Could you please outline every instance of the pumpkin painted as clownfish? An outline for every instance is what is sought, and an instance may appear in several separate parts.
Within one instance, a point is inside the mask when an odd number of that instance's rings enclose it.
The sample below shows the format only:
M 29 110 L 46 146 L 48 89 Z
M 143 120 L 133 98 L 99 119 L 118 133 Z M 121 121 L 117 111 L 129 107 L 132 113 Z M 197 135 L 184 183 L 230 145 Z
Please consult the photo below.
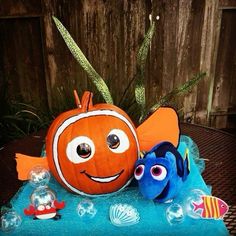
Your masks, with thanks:
M 178 118 L 174 110 L 166 107 L 160 108 L 136 129 L 131 120 L 125 112 L 116 106 L 109 104 L 92 105 L 92 93 L 85 92 L 80 103 L 77 95 L 75 92 L 78 108 L 63 113 L 54 120 L 49 129 L 46 138 L 46 158 L 40 158 L 32 157 L 20 154 L 16 154 L 18 178 L 22 180 L 27 180 L 29 171 L 35 166 L 40 165 L 50 170 L 59 183 L 72 192 L 85 195 L 96 196 L 116 192 L 128 185 L 132 178 L 135 164 L 139 154 L 139 150 L 148 150 L 157 143 L 164 141 L 168 141 L 177 146 L 179 135 L 179 131 Z

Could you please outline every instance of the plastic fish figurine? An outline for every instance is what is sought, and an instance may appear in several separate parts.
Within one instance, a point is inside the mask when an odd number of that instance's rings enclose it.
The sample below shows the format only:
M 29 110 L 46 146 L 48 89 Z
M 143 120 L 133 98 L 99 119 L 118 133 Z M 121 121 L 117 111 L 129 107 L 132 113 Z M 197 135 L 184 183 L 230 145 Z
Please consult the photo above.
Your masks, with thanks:
M 28 174 L 34 166 L 39 166 L 48 169 L 61 185 L 70 191 L 79 194 L 90 196 L 97 196 L 105 194 L 113 193 L 122 189 L 129 184 L 133 177 L 134 166 L 139 154 L 139 150 L 145 150 L 147 151 L 157 143 L 168 141 L 177 146 L 179 141 L 179 128 L 178 117 L 174 109 L 167 107 L 160 107 L 139 126 L 136 128 L 126 113 L 116 106 L 109 104 L 93 104 L 91 92 L 86 91 L 82 97 L 81 104 L 76 91 L 75 94 L 77 108 L 60 114 L 52 123 L 48 131 L 46 139 L 46 156 L 42 158 L 33 157 L 16 153 L 18 177 L 21 181 L 30 178 Z
M 188 150 L 186 147 L 185 153 L 184 160 L 178 150 L 169 142 L 162 142 L 154 147 L 140 159 L 136 162 L 134 174 L 135 177 L 138 182 L 139 188 L 140 191 L 145 198 L 153 200 L 158 202 L 162 202 L 171 201 L 178 193 L 187 177 L 190 172 L 188 156 Z
M 212 196 L 203 195 L 202 197 L 201 195 L 202 202 L 198 203 L 193 201 L 192 204 L 194 207 L 193 211 L 196 212 L 201 210 L 201 213 L 198 214 L 203 218 L 212 219 L 210 218 L 217 219 L 222 219 L 229 209 L 229 206 L 222 200 L 216 197 Z

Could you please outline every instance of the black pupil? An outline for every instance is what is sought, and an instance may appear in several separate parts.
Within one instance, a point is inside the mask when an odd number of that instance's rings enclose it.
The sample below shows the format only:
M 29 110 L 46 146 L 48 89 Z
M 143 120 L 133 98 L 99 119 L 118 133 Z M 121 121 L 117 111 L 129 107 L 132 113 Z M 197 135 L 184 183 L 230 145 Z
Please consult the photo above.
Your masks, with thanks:
M 161 173 L 161 169 L 158 167 L 154 167 L 152 170 L 153 174 L 155 175 L 159 175 Z
M 140 166 L 136 168 L 136 175 L 141 175 L 142 173 L 142 169 L 144 169 Z
M 77 148 L 77 152 L 80 157 L 84 158 L 88 158 L 90 156 L 91 152 L 91 147 L 86 143 L 82 143 L 78 145 Z
M 114 149 L 115 149 L 120 145 L 120 141 L 118 136 L 114 134 L 110 134 L 107 138 L 107 143 L 109 147 L 109 148 Z

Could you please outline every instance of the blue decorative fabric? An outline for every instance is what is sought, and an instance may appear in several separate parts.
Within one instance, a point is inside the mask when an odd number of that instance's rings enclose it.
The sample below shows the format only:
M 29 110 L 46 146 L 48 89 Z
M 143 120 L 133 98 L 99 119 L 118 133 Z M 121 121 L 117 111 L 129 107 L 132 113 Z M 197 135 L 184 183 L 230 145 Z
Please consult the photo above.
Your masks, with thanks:
M 84 197 L 72 194 L 68 192 L 57 183 L 52 177 L 48 186 L 56 192 L 58 201 L 64 200 L 66 204 L 65 208 L 59 211 L 62 217 L 59 221 L 51 219 L 45 220 L 34 220 L 30 217 L 24 215 L 23 210 L 29 206 L 30 202 L 30 198 L 33 188 L 27 183 L 23 186 L 15 197 L 11 201 L 13 208 L 22 216 L 22 224 L 15 232 L 6 234 L 0 231 L 0 235 L 58 235 L 104 235 L 178 235 L 217 236 L 229 235 L 223 221 L 219 220 L 194 219 L 188 216 L 185 207 L 186 200 L 193 189 L 200 189 L 206 193 L 210 194 L 209 190 L 201 176 L 198 169 L 190 155 L 190 165 L 191 171 L 181 190 L 172 203 L 155 203 L 151 200 L 144 199 L 138 190 L 137 184 L 134 182 L 123 191 L 111 196 L 107 196 L 92 198 L 94 205 L 98 212 L 93 219 L 82 220 L 77 213 L 77 205 Z M 117 227 L 111 224 L 109 217 L 109 210 L 110 206 L 119 203 L 124 203 L 132 205 L 137 209 L 140 215 L 140 222 L 134 225 L 125 227 Z M 178 224 L 170 225 L 166 217 L 166 209 L 173 203 L 179 203 L 183 208 L 185 217 L 183 222 Z

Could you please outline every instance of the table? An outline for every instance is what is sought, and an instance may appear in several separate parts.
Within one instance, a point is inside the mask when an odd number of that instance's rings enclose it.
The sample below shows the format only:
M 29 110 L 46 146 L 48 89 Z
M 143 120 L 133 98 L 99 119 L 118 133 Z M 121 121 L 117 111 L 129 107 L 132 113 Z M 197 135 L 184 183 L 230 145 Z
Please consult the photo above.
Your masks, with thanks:
M 192 124 L 181 123 L 181 133 L 190 136 L 198 145 L 202 158 L 206 159 L 206 169 L 203 174 L 203 178 L 207 184 L 212 186 L 212 194 L 217 197 L 221 198 L 229 204 L 230 209 L 224 220 L 228 229 L 231 234 L 236 234 L 236 191 L 235 187 L 236 177 L 236 156 L 235 152 L 236 144 L 236 137 L 225 132 L 214 129 Z M 0 148 L 0 187 L 1 191 L 0 198 L 0 204 L 3 205 L 7 203 L 15 194 L 21 185 L 21 182 L 17 180 L 17 176 L 15 168 L 15 162 L 14 157 L 16 152 L 18 152 L 34 156 L 39 156 L 43 145 L 46 133 L 45 129 L 22 139 L 13 141 Z

